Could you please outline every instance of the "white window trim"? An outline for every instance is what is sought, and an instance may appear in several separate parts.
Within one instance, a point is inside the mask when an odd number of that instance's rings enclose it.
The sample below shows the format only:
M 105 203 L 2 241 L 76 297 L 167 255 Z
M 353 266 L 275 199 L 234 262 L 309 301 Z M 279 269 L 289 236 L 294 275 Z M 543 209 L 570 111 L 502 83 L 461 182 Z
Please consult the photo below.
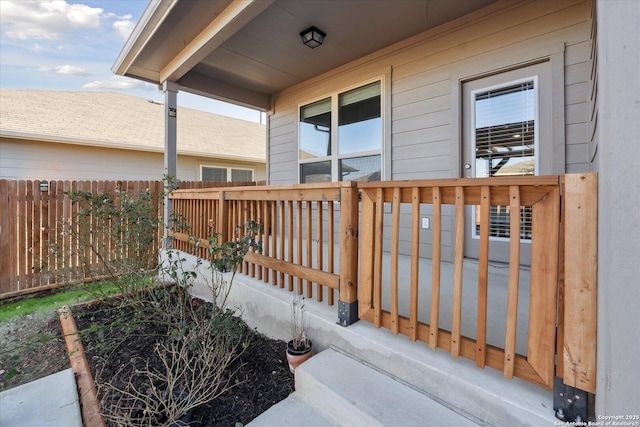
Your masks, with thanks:
M 199 167 L 199 180 L 203 182 L 203 168 L 207 168 L 226 169 L 227 171 L 227 182 L 231 182 L 232 176 L 232 170 L 240 170 L 251 171 L 252 181 L 255 181 L 255 169 L 251 168 L 244 167 L 226 166 L 211 164 L 200 164 Z
M 339 165 L 339 160 L 343 159 L 363 157 L 374 155 L 380 155 L 381 159 L 381 180 L 387 180 L 387 170 L 391 168 L 387 166 L 390 149 L 390 126 L 387 124 L 390 119 L 390 92 L 388 72 L 365 80 L 361 80 L 354 84 L 342 87 L 339 89 L 305 101 L 298 104 L 296 115 L 297 119 L 296 124 L 297 182 L 301 183 L 300 165 L 325 161 L 331 161 L 331 182 L 338 182 Z M 341 155 L 338 154 L 338 120 L 333 120 L 333 116 L 338 110 L 338 103 L 339 95 L 377 81 L 380 81 L 381 113 L 381 134 L 382 138 L 380 150 L 358 152 Z M 300 159 L 300 140 L 299 127 L 301 118 L 299 113 L 302 107 L 327 98 L 331 98 L 331 104 L 332 121 L 331 128 L 331 156 L 315 157 L 311 159 Z

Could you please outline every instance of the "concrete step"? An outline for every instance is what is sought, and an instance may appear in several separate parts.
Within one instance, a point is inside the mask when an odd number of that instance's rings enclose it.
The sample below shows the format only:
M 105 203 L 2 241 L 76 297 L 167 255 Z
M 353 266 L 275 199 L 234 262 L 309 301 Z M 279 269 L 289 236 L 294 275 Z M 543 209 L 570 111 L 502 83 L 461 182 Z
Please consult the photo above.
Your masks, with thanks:
M 302 425 L 306 427 L 330 427 L 336 425 L 335 421 L 325 418 L 324 414 L 300 398 L 298 394 L 294 392 L 289 397 L 273 406 L 246 425 L 249 427 L 262 427 L 285 426 L 291 426 L 298 427 Z
M 316 355 L 299 367 L 296 372 L 296 390 L 289 399 L 274 407 L 250 424 L 251 426 L 293 425 L 304 420 L 318 420 L 319 426 L 336 425 L 355 427 L 360 426 L 430 426 L 437 427 L 442 426 L 477 427 L 477 423 L 410 387 L 381 372 L 334 349 L 328 349 Z

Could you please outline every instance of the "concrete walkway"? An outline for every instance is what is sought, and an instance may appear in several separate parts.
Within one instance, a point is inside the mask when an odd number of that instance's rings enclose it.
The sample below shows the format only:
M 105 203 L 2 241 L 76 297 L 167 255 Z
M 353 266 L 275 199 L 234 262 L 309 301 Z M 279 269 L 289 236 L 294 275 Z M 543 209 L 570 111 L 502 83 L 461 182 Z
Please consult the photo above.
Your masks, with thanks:
M 5 427 L 83 427 L 78 398 L 74 371 L 70 368 L 65 370 L 14 388 L 4 391 L 0 393 L 0 426 Z

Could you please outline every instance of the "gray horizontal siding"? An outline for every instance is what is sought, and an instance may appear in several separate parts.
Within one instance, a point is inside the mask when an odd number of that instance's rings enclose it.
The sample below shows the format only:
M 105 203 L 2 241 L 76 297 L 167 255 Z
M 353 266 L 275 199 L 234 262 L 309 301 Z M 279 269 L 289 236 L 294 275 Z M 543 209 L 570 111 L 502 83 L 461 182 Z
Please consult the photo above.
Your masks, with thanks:
M 397 50 L 376 58 L 374 53 L 366 62 L 362 61 L 281 93 L 275 99 L 275 108 L 270 122 L 271 144 L 270 183 L 297 183 L 297 105 L 319 98 L 323 91 L 328 94 L 376 76 L 376 70 L 391 68 L 391 89 L 390 110 L 391 141 L 387 141 L 391 155 L 391 180 L 455 178 L 460 176 L 461 124 L 461 94 L 462 82 L 560 54 L 560 78 L 564 78 L 564 89 L 560 95 L 564 103 L 564 128 L 554 134 L 564 137 L 565 172 L 582 172 L 589 169 L 590 130 L 595 126 L 590 121 L 590 111 L 593 104 L 589 97 L 594 89 L 590 86 L 592 45 L 590 39 L 591 25 L 589 2 L 577 0 L 511 3 L 504 1 L 500 11 L 490 7 L 492 14 L 457 27 L 451 25 L 447 31 L 436 31 L 397 45 Z M 451 223 L 447 220 L 443 227 L 444 259 L 451 259 Z M 409 225 L 404 223 L 401 232 L 401 251 L 407 254 Z M 430 231 L 423 231 L 425 238 L 424 249 L 429 247 Z

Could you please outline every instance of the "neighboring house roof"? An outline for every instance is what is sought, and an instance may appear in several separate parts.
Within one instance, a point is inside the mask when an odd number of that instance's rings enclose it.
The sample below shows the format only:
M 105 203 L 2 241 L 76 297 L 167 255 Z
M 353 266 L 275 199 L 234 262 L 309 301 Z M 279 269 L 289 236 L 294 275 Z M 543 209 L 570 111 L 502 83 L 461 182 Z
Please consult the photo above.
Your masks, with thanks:
M 164 105 L 141 98 L 113 92 L 50 91 L 0 89 L 0 136 L 13 138 L 154 152 L 164 152 Z M 248 121 L 213 114 L 178 106 L 177 117 L 177 146 L 178 154 L 246 161 L 266 162 L 266 131 L 264 125 Z

